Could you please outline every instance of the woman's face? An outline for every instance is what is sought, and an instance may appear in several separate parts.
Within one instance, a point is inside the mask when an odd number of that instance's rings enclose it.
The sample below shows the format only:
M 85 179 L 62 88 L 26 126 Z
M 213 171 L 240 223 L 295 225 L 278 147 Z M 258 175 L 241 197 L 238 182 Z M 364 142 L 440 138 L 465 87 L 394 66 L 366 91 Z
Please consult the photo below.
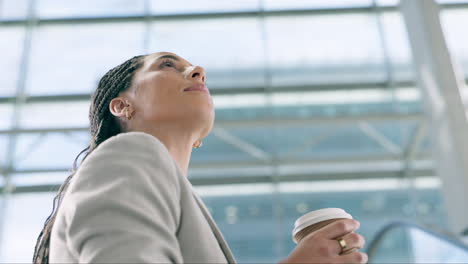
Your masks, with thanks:
M 139 126 L 152 126 L 159 127 L 168 126 L 174 128 L 200 133 L 200 138 L 206 137 L 213 127 L 214 117 L 214 110 L 212 98 L 206 86 L 206 76 L 203 68 L 192 64 L 175 54 L 167 52 L 161 52 L 145 56 L 143 66 L 135 73 L 133 81 L 133 88 L 134 94 L 131 102 L 134 109 L 135 125 Z

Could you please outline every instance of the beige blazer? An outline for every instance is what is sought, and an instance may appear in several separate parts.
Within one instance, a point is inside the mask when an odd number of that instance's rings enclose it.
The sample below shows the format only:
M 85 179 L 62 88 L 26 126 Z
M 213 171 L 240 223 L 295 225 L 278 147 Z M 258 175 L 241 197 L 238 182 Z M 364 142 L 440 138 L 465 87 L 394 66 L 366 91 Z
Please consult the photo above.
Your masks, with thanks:
M 236 262 L 226 242 L 200 197 L 195 193 L 190 182 L 181 172 L 165 146 L 154 136 L 141 132 L 129 132 L 112 137 L 105 141 L 87 157 L 74 176 L 60 207 L 52 230 L 49 262 L 54 263 L 231 263 Z

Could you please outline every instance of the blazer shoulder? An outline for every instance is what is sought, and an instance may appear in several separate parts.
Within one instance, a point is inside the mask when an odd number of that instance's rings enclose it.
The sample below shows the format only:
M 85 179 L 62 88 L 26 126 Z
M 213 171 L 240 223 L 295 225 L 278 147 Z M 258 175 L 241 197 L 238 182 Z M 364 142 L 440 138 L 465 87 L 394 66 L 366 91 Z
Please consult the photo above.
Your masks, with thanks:
M 121 133 L 106 140 L 97 147 L 93 152 L 106 152 L 125 151 L 125 153 L 137 153 L 152 154 L 159 158 L 163 159 L 168 162 L 172 160 L 169 152 L 163 143 L 156 137 L 152 135 L 142 132 L 127 132 L 125 133 Z M 92 155 L 93 153 L 89 154 Z
M 178 190 L 182 176 L 174 160 L 167 149 L 160 140 L 153 136 L 142 132 L 127 132 L 112 137 L 103 142 L 95 150 L 94 149 L 78 168 L 76 181 L 83 182 L 95 182 L 100 180 L 104 180 L 122 178 L 148 178 L 152 182 L 156 181 L 160 183 L 165 182 L 171 185 L 175 185 Z
M 108 139 L 101 144 L 86 158 L 73 178 L 58 212 L 56 225 L 60 223 L 68 247 L 79 263 L 147 263 L 151 262 L 166 263 L 182 263 L 183 259 L 176 235 L 181 220 L 181 196 L 180 177 L 175 164 L 168 151 L 160 141 L 151 135 L 138 132 L 132 132 L 118 135 Z

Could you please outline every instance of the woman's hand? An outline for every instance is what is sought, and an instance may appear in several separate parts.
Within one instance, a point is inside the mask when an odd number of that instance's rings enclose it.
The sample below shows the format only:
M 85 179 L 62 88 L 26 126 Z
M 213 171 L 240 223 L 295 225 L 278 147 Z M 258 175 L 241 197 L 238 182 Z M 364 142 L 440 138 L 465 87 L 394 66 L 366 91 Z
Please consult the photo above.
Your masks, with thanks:
M 360 235 L 353 232 L 358 229 L 360 225 L 357 221 L 350 219 L 339 220 L 328 225 L 319 230 L 308 235 L 301 240 L 289 256 L 284 260 L 280 262 L 281 264 L 286 263 L 367 263 L 368 258 L 366 253 L 355 251 L 347 254 L 339 255 L 342 253 L 342 249 L 337 239 L 342 238 L 346 243 L 348 249 L 355 248 L 359 249 L 363 247 L 365 243 L 365 239 Z

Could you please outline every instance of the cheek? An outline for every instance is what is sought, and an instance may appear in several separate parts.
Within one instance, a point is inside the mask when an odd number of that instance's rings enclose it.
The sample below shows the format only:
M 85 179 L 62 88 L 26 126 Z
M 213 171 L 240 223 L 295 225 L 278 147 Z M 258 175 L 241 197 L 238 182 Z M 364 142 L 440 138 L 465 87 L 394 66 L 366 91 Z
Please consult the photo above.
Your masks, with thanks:
M 206 94 L 196 94 L 188 92 L 181 92 L 186 84 L 177 76 L 172 76 L 171 74 L 159 75 L 154 74 L 153 76 L 148 76 L 144 82 L 142 82 L 140 88 L 141 92 L 138 93 L 138 107 L 141 112 L 143 121 L 148 122 L 169 121 L 182 120 L 186 121 L 191 120 L 199 122 L 211 122 L 214 118 L 214 107 L 212 97 Z
M 193 122 L 202 123 L 211 122 L 214 118 L 214 107 L 212 98 L 208 95 L 202 94 L 180 94 L 172 100 L 169 104 L 167 103 L 169 100 L 161 104 L 164 104 L 165 109 L 161 110 L 166 116 L 171 118 L 174 120 L 182 120 L 189 123 Z
M 154 120 L 152 121 L 171 119 L 178 115 L 179 115 L 180 109 L 178 106 L 178 102 L 174 100 L 174 97 L 167 93 L 157 92 L 152 92 L 154 93 L 149 93 L 145 95 L 144 102 L 142 105 L 143 116 L 148 120 Z
M 176 110 L 178 93 L 180 84 L 178 79 L 168 75 L 169 74 L 153 74 L 155 75 L 150 75 L 143 81 L 141 83 L 137 97 L 139 102 L 138 105 L 146 119 L 157 119 L 163 117 Z

